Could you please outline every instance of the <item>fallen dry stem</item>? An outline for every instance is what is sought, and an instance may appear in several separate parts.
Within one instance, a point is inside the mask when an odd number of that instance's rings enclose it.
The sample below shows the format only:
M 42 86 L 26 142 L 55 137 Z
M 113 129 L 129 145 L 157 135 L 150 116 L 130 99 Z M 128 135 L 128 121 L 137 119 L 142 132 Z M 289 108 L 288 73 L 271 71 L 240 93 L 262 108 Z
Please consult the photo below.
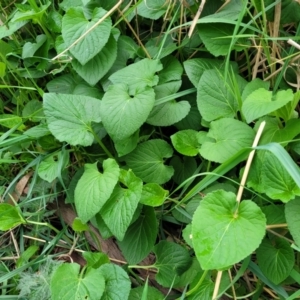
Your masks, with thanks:
M 191 38 L 192 35 L 199 18 L 201 14 L 206 1 L 207 0 L 202 0 L 197 12 L 193 20 L 190 28 L 188 33 L 188 37 Z
M 252 162 L 254 157 L 255 151 L 256 150 L 252 150 L 250 153 L 246 163 L 245 169 L 243 174 L 239 188 L 237 195 L 237 202 L 239 203 L 241 200 L 242 195 L 246 181 L 250 168 Z M 262 134 L 264 128 L 266 123 L 264 120 L 260 125 L 256 135 L 252 146 L 253 148 L 257 146 Z

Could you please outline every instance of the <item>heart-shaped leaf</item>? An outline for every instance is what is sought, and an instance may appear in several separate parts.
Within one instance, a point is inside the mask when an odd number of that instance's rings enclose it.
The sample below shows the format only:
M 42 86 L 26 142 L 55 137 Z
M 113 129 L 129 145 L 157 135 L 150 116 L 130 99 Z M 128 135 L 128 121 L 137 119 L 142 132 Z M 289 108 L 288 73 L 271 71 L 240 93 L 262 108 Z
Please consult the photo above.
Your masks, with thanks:
M 209 160 L 217 162 L 222 163 L 237 153 L 237 152 L 246 147 L 251 147 L 255 134 L 253 129 L 246 124 L 240 121 L 234 119 L 228 118 L 222 118 L 222 119 L 211 122 L 209 131 L 206 139 L 203 143 L 200 149 L 200 154 L 205 158 Z
M 131 283 L 129 278 L 126 272 L 120 267 L 116 265 L 112 264 L 104 264 L 98 269 L 101 273 L 105 279 L 105 289 L 101 300 L 121 300 L 128 299 L 131 287 Z M 96 298 L 99 299 L 101 298 Z
M 82 7 L 71 7 L 64 16 L 62 20 L 62 34 L 66 47 L 70 46 L 96 24 L 96 22 L 104 16 L 106 12 L 103 8 L 95 8 L 92 14 L 91 20 L 88 20 L 85 16 Z M 110 35 L 111 29 L 111 18 L 106 18 L 102 22 L 77 43 L 71 47 L 70 51 L 79 62 L 83 65 L 85 64 L 97 54 L 98 54 L 108 41 Z
M 238 104 L 237 100 L 235 96 L 230 89 L 229 82 L 224 82 L 224 78 L 218 70 L 207 70 L 203 72 L 197 87 L 197 103 L 199 111 L 203 118 L 207 121 L 212 121 L 218 119 L 222 117 L 234 117 L 238 109 Z
M 92 86 L 96 84 L 109 70 L 112 66 L 117 56 L 117 44 L 113 36 L 111 36 L 106 44 L 100 52 L 91 59 L 85 64 L 83 65 L 75 59 L 72 61 L 72 65 L 76 72 L 87 82 Z
M 127 164 L 133 171 L 133 172 L 145 182 L 149 183 L 150 182 L 162 184 L 168 181 L 172 176 L 174 172 L 173 167 L 167 166 L 164 163 L 164 158 L 168 158 L 172 156 L 173 150 L 171 146 L 163 140 L 155 139 L 153 140 L 147 141 L 138 145 L 136 149 L 129 154 L 124 157 Z
M 148 183 L 143 186 L 142 194 L 141 196 L 140 203 L 144 204 L 148 206 L 152 206 L 154 207 L 162 205 L 164 201 L 169 194 L 169 191 L 166 190 L 156 183 Z
M 292 90 L 288 90 L 280 91 L 275 95 L 274 100 L 273 97 L 272 92 L 267 90 L 263 88 L 259 88 L 253 92 L 247 97 L 243 103 L 242 111 L 246 119 L 247 123 L 249 123 L 258 118 L 273 112 L 282 107 L 293 100 L 294 96 Z
M 166 103 L 161 104 L 154 107 L 149 116 L 147 119 L 147 123 L 156 126 L 169 126 L 178 122 L 187 116 L 189 112 L 191 107 L 188 101 L 181 101 L 177 102 L 174 100 Z
M 94 137 L 91 131 L 91 126 L 92 122 L 99 123 L 101 120 L 100 113 L 100 107 L 101 101 L 92 97 L 77 95 L 46 93 L 43 95 L 44 111 L 47 121 L 49 129 L 54 136 L 60 141 L 65 141 L 73 145 L 79 145 L 88 146 L 92 144 Z
M 103 207 L 100 212 L 101 216 L 106 224 L 110 230 L 116 237 L 119 241 L 123 240 L 125 233 L 129 226 L 139 202 L 141 197 L 143 184 L 141 179 L 135 176 L 131 170 L 127 171 L 121 170 L 119 179 L 122 184 L 128 188 L 124 188 L 118 185 L 115 188 L 112 194 Z
M 181 246 L 177 244 L 171 242 L 165 241 L 160 241 L 154 248 L 154 252 L 156 255 L 156 261 L 154 267 L 158 269 L 158 272 L 156 276 L 156 281 L 165 287 L 170 287 L 173 283 L 176 276 L 181 274 L 189 268 L 192 263 L 192 260 L 187 250 Z
M 258 265 L 266 277 L 276 284 L 280 283 L 288 277 L 294 266 L 295 262 L 294 250 L 291 247 L 288 241 L 287 241 L 282 238 L 276 238 L 271 241 L 267 239 L 263 240 L 260 246 L 256 251 L 257 261 L 258 259 Z
M 226 192 L 223 190 L 218 190 L 206 195 L 195 212 L 192 223 L 192 236 L 195 253 L 203 270 L 222 269 L 229 267 L 234 264 L 239 262 L 252 253 L 260 244 L 265 233 L 266 223 L 266 219 L 260 208 L 253 202 L 249 200 L 244 200 L 238 206 L 235 194 L 231 192 Z
M 26 223 L 26 222 L 20 214 L 17 208 L 16 207 L 6 203 L 1 203 L 0 206 L 0 230 L 4 231 L 9 230 L 14 227 L 19 225 L 22 224 Z
M 60 300 L 81 299 L 100 299 L 104 291 L 105 285 L 105 281 L 103 275 L 99 269 L 91 269 L 87 272 L 85 276 L 79 275 L 80 269 L 80 265 L 75 263 L 67 263 L 59 266 L 54 273 L 51 279 L 50 290 L 51 288 L 51 299 L 55 300 L 62 299 Z
M 97 163 L 93 164 L 85 164 L 85 170 L 83 174 L 79 180 L 75 190 L 75 203 L 78 214 L 80 218 L 83 222 L 86 222 L 92 218 L 95 214 L 99 212 L 102 207 L 112 194 L 114 188 L 118 181 L 119 175 L 120 170 L 118 165 L 114 159 L 108 159 L 103 162 L 103 174 L 99 172 L 97 167 Z
M 120 70 L 116 72 L 108 78 L 114 84 L 122 83 L 120 84 L 127 84 L 132 90 L 146 86 L 151 87 L 158 84 L 159 79 L 155 72 L 162 70 L 162 65 L 159 60 L 143 59 Z
M 184 155 L 191 156 L 196 156 L 199 152 L 200 145 L 198 139 L 198 132 L 190 129 L 191 130 L 185 130 L 179 131 L 173 135 L 171 136 L 171 140 L 174 147 L 178 152 Z
M 158 223 L 156 219 L 155 213 L 153 208 L 148 206 L 144 206 L 141 214 L 139 218 L 132 224 L 131 224 L 126 233 L 123 241 L 117 242 L 122 252 L 126 259 L 129 264 L 136 264 L 140 262 L 149 254 L 153 247 L 155 243 L 157 236 L 158 227 Z
M 107 131 L 112 138 L 117 141 L 122 140 L 129 137 L 137 131 L 146 120 L 153 107 L 155 99 L 155 94 L 152 88 L 144 86 L 144 87 L 133 90 L 127 85 L 123 84 L 118 84 L 114 85 L 111 85 L 103 97 L 101 105 L 101 115 L 104 126 Z

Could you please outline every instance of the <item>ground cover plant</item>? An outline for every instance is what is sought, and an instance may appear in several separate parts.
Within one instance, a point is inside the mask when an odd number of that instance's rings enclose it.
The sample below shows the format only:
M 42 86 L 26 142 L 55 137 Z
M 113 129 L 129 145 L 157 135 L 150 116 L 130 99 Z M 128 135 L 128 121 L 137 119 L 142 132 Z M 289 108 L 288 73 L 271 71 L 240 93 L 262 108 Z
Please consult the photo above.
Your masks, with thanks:
M 131 299 L 297 299 L 300 295 L 299 253 L 300 249 L 300 176 L 298 162 L 300 154 L 299 85 L 299 62 L 300 4 L 296 1 L 245 0 L 213 1 L 176 0 L 130 1 L 93 0 L 33 1 L 18 2 L 2 1 L 0 17 L 0 164 L 0 299 L 107 299 L 118 300 Z

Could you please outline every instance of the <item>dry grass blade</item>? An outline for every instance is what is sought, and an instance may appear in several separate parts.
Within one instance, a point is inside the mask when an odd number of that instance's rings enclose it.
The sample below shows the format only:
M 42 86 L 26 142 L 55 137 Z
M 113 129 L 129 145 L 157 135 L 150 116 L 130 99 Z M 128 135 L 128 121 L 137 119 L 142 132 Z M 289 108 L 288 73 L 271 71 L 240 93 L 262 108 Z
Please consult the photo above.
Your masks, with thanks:
M 206 2 L 206 0 L 202 0 L 197 12 L 194 18 L 189 31 L 188 33 L 188 37 L 191 38 L 192 35 L 197 23 L 199 19 L 203 9 Z

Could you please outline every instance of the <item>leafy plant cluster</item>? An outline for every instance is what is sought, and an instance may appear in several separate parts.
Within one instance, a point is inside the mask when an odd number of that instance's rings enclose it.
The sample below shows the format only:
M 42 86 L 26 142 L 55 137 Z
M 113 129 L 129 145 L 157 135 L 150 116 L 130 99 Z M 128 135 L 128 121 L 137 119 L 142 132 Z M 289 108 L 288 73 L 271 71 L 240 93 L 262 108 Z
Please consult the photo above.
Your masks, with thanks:
M 300 31 L 300 4 L 296 1 L 201 1 L 101 1 L 95 0 L 29 1 L 1 4 L 0 53 L 1 98 L 0 111 L 0 158 L 2 173 L 0 177 L 0 228 L 1 232 L 0 299 L 72 299 L 219 299 L 225 294 L 234 299 L 295 299 L 299 297 L 300 195 L 300 175 L 297 163 L 300 154 L 299 85 L 297 41 Z M 117 261 L 102 249 L 105 241 L 114 239 L 124 261 Z M 67 218 L 59 203 L 66 203 L 76 211 L 78 217 Z

